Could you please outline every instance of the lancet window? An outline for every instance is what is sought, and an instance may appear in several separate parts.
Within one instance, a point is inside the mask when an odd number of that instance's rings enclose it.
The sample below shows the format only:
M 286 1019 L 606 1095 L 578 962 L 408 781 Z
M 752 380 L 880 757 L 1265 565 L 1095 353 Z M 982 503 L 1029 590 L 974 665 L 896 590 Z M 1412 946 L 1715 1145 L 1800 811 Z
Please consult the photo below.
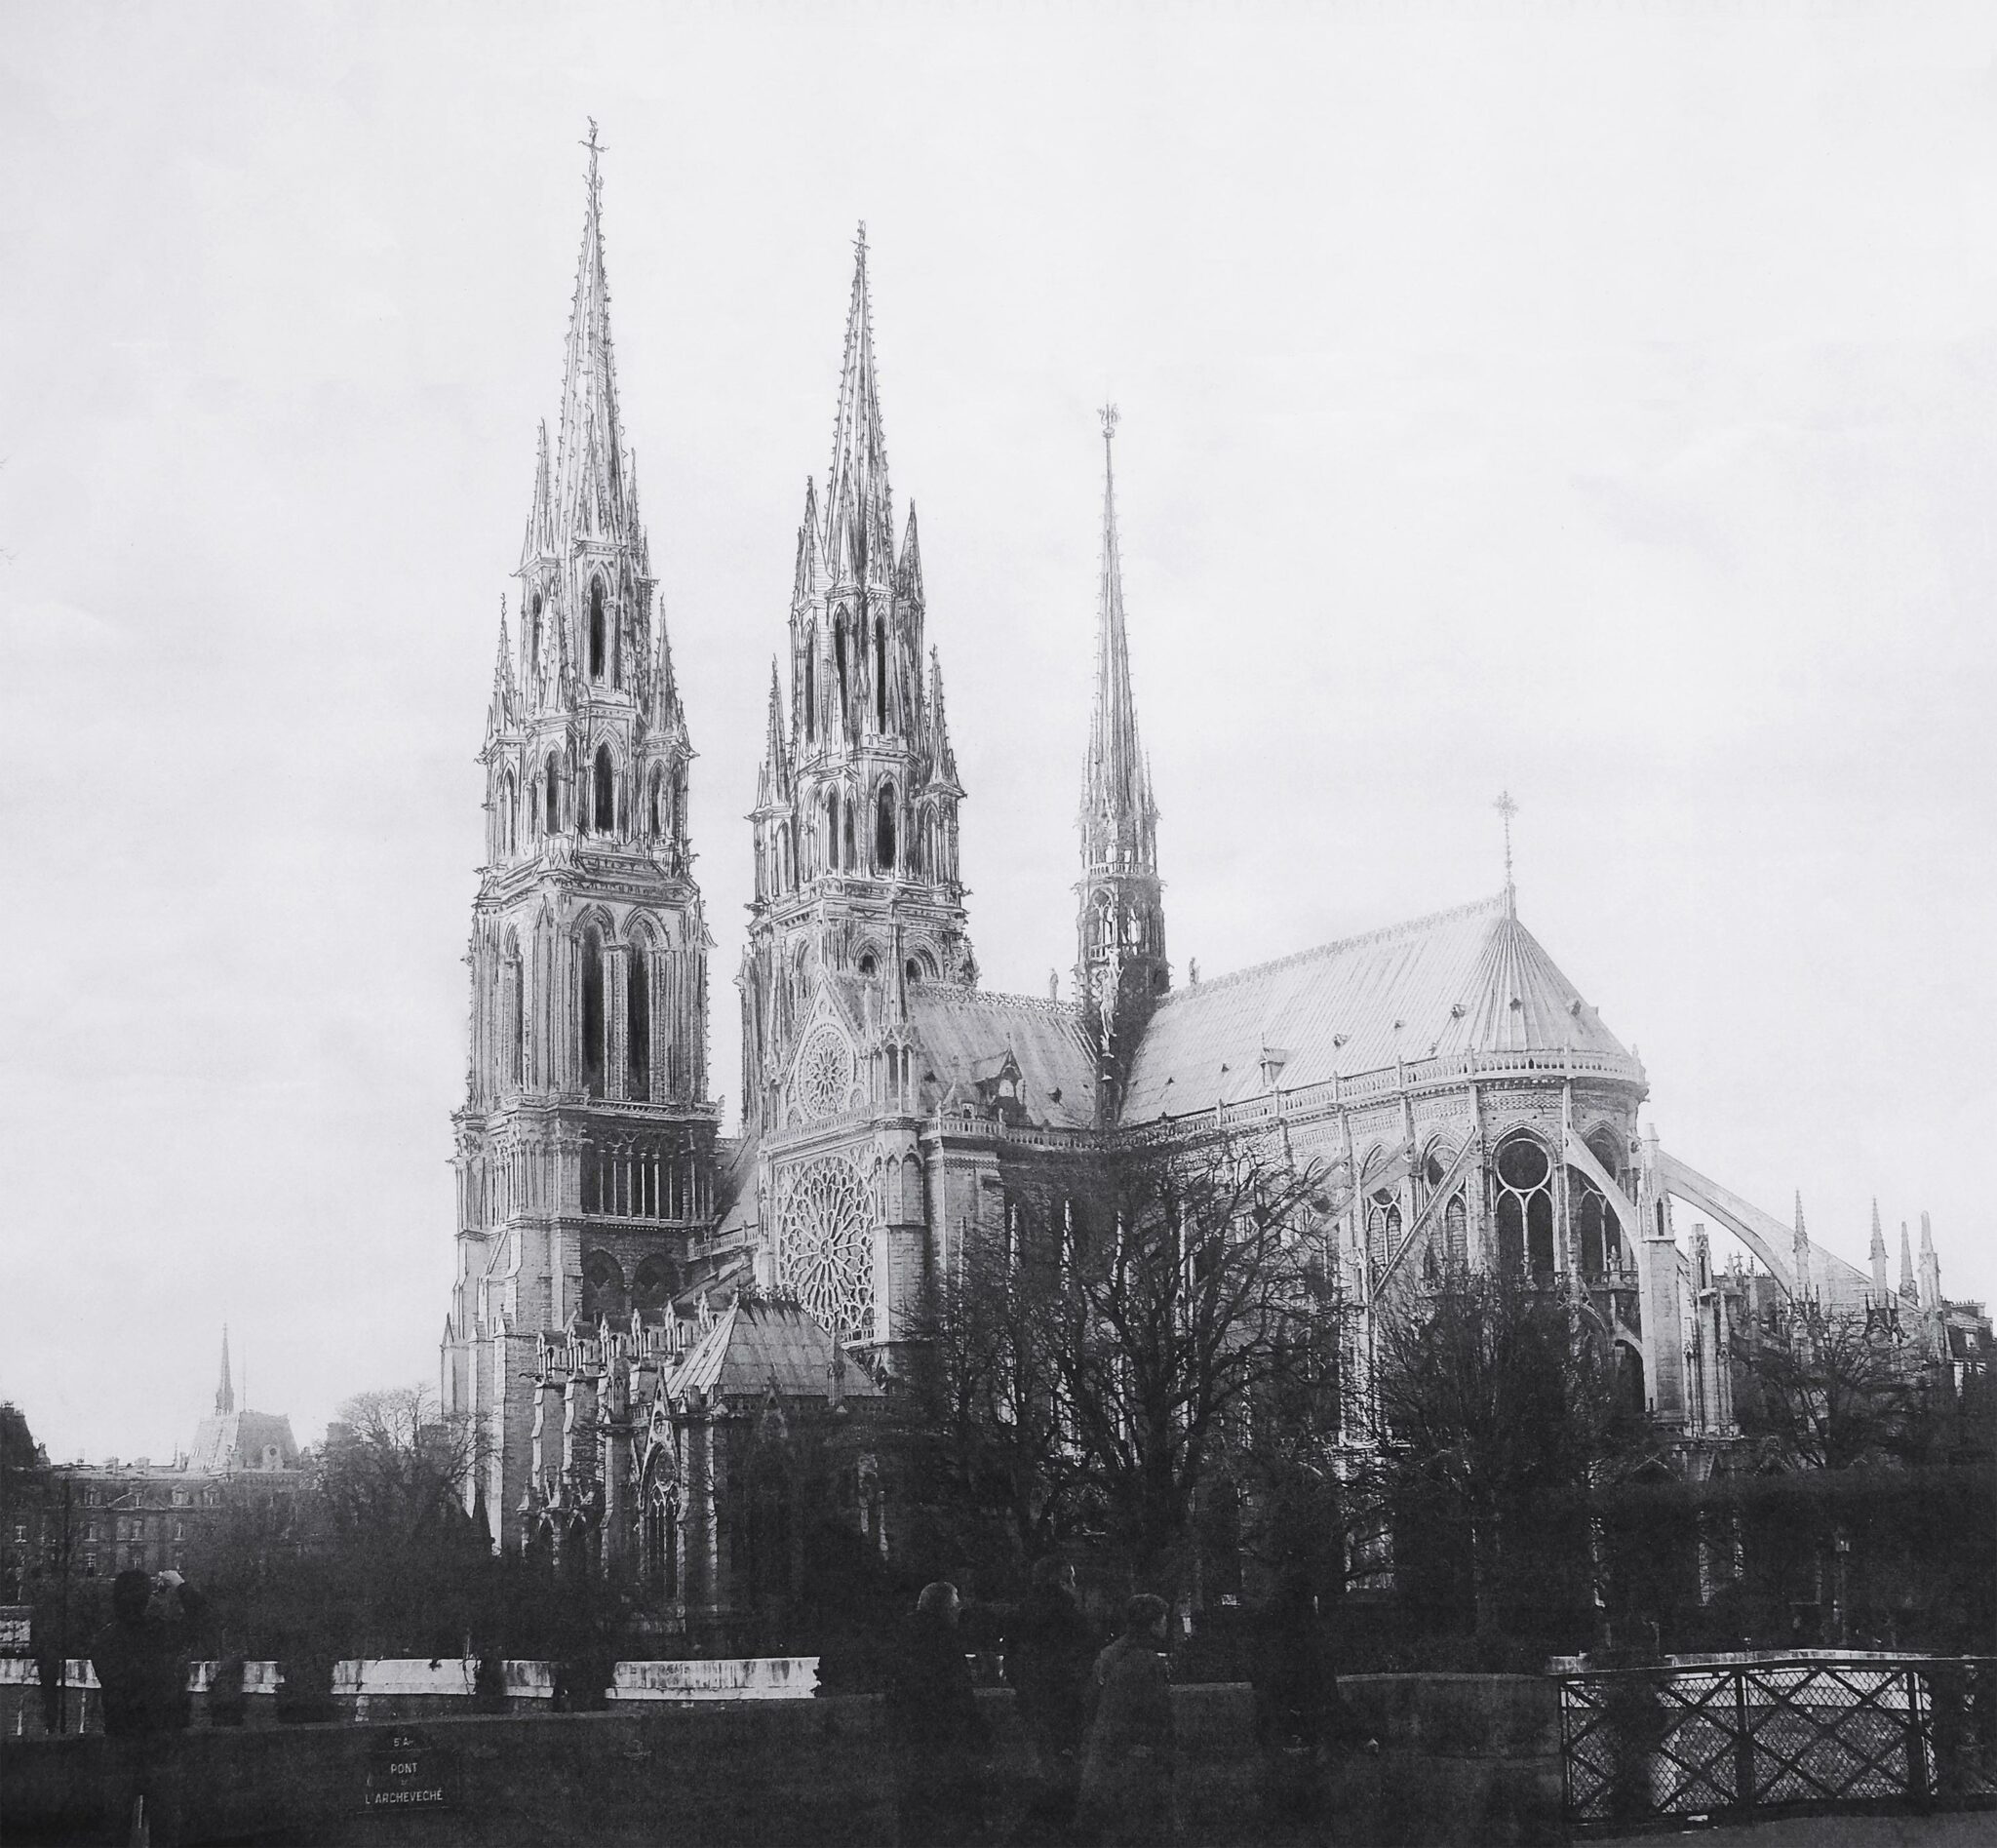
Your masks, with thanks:
M 626 1027 L 628 1094 L 637 1101 L 649 1101 L 651 1094 L 651 993 L 649 962 L 646 943 L 642 939 L 633 943 L 628 957 Z
M 875 855 L 878 871 L 888 872 L 894 871 L 896 856 L 896 800 L 893 785 L 889 783 L 881 786 L 877 798 Z
M 606 834 L 613 832 L 615 825 L 614 793 L 614 771 L 608 745 L 601 743 L 595 755 L 593 781 L 593 819 L 596 832 Z
M 592 924 L 582 936 L 579 1021 L 579 1062 L 584 1090 L 593 1097 L 604 1096 L 607 1065 L 604 954 L 600 932 Z
M 588 641 L 589 672 L 592 679 L 600 681 L 604 674 L 607 649 L 607 629 L 604 587 L 601 578 L 592 578 L 590 590 Z

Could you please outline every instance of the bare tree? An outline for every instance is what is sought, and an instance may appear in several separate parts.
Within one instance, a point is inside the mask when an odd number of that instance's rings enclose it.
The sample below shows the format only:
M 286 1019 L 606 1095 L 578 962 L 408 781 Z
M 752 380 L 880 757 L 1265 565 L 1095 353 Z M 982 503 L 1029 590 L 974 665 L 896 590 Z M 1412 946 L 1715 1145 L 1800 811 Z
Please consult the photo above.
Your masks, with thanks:
M 1840 1470 L 1908 1461 L 1921 1440 L 1920 1368 L 1893 1325 L 1861 1311 L 1823 1310 L 1813 1304 L 1801 1308 L 1748 1346 L 1741 1414 L 1743 1430 L 1761 1440 L 1773 1457 L 1791 1469 Z
M 1310 1357 L 1327 1352 L 1331 1319 L 1322 1250 L 1324 1198 L 1320 1177 L 1263 1142 L 1218 1138 L 1193 1146 L 1125 1147 L 1015 1195 L 1006 1241 L 970 1252 L 938 1304 L 922 1405 L 976 1503 L 1002 1513 L 1028 1551 L 1068 1526 L 1101 1531 L 1141 1581 L 1175 1592 L 1188 1587 L 1194 1507 L 1219 1466 L 1247 1457 L 1259 1398 L 1296 1385 Z
M 1435 1288 L 1409 1292 L 1377 1317 L 1375 1380 L 1385 1482 L 1402 1506 L 1430 1504 L 1468 1527 L 1476 1629 L 1484 1636 L 1499 1629 L 1501 1564 L 1543 1544 L 1546 1530 L 1534 1518 L 1585 1497 L 1602 1463 L 1621 1449 L 1624 1424 L 1611 1357 L 1595 1330 L 1561 1292 L 1534 1288 L 1509 1275 L 1455 1271 Z

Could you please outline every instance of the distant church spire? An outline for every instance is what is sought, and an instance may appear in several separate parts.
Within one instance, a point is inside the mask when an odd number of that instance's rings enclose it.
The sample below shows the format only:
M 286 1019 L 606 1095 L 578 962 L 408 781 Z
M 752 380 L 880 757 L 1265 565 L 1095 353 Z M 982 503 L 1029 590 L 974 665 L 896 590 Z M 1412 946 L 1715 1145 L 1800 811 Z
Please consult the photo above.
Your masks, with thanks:
M 1114 438 L 1120 415 L 1114 404 L 1101 410 L 1105 458 L 1102 546 L 1096 630 L 1096 665 L 1081 809 L 1082 876 L 1078 888 L 1077 992 L 1099 1050 L 1106 1117 L 1114 1117 L 1135 1046 L 1156 1000 L 1168 987 L 1162 897 L 1156 859 L 1156 813 L 1148 765 L 1139 737 L 1131 677 L 1115 495 Z
M 1868 1255 L 1874 1294 L 1880 1304 L 1885 1304 L 1890 1298 L 1887 1246 L 1884 1238 L 1876 1198 L 1872 1205 L 1869 1251 Z
M 1911 1248 L 1907 1223 L 1903 1220 L 1900 1231 L 1900 1271 L 1899 1287 L 1901 1295 L 1910 1300 L 1917 1299 L 1918 1291 L 1915 1268 Z
M 1503 818 L 1505 882 L 1504 894 L 1508 915 L 1516 917 L 1516 899 L 1511 824 L 1520 807 L 1506 788 L 1492 806 Z M 1800 1224 L 1800 1196 L 1798 1196 L 1798 1215 Z
M 215 1410 L 217 1415 L 232 1413 L 235 1409 L 235 1397 L 233 1386 L 227 1327 L 225 1322 L 222 1332 L 222 1339 L 219 1380 L 215 1400 Z

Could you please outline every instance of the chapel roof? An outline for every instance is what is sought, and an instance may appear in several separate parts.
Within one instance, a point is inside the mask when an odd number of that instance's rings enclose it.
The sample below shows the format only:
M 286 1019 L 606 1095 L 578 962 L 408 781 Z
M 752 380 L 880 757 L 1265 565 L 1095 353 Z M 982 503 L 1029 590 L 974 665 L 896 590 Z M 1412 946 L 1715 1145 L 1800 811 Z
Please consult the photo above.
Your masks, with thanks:
M 1631 1081 L 1641 1081 L 1641 1069 L 1515 915 L 1515 901 L 1505 894 L 1330 944 L 1179 990 L 1161 1001 L 1139 1043 L 1121 1112 L 1125 1123 L 1185 1115 L 1268 1092 L 1267 1054 L 1274 1054 L 1283 1090 L 1447 1055 L 1571 1052 L 1626 1064 Z
M 1024 1108 L 1029 1118 L 1061 1128 L 1090 1128 L 1096 1123 L 1096 1066 L 1079 1013 L 1071 1005 L 1041 998 L 986 993 L 938 982 L 913 985 L 908 998 L 909 1022 L 928 1057 L 942 1094 L 995 1076 L 1009 1051 L 1021 1074 Z
M 740 1294 L 681 1362 L 668 1388 L 675 1396 L 694 1388 L 713 1397 L 761 1396 L 773 1386 L 780 1398 L 830 1397 L 835 1338 L 797 1304 Z M 860 1362 L 846 1361 L 842 1391 L 847 1397 L 873 1397 L 881 1391 Z

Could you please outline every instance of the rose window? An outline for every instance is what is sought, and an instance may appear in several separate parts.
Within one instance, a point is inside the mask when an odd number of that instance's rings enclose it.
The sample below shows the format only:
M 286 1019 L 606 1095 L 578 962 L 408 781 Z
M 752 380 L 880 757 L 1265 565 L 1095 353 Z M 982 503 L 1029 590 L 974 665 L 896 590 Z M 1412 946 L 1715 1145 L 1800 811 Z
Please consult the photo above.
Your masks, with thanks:
M 811 1037 L 800 1058 L 795 1089 L 800 1111 L 806 1121 L 818 1121 L 843 1108 L 852 1079 L 852 1060 L 844 1041 L 835 1028 L 824 1027 Z
M 845 1159 L 831 1156 L 793 1172 L 781 1185 L 777 1208 L 779 1278 L 813 1317 L 845 1340 L 871 1337 L 873 1317 L 872 1234 L 865 1182 L 858 1168 Z

